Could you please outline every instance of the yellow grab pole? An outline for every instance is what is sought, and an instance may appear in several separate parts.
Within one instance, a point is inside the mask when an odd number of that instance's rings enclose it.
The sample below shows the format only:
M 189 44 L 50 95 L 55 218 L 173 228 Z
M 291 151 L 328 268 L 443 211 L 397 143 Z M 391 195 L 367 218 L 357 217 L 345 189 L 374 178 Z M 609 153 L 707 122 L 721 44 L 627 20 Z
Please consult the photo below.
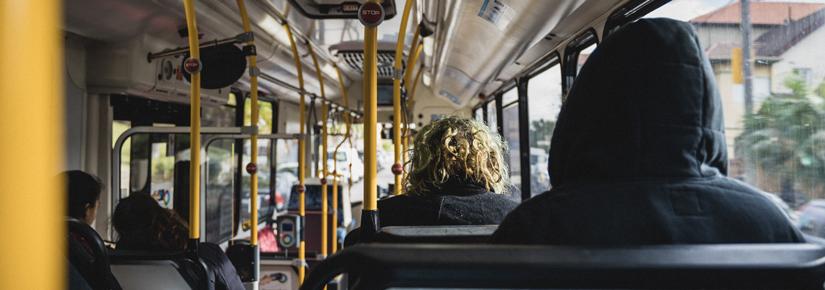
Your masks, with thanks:
M 419 80 L 425 67 L 421 66 L 417 72 L 412 84 L 412 87 L 409 94 L 407 102 L 408 106 L 412 106 L 414 102 L 415 92 L 419 82 Z
M 303 221 L 305 214 L 305 155 L 305 140 L 304 136 L 306 132 L 305 123 L 306 125 L 306 107 L 304 93 L 305 89 L 304 84 L 302 66 L 296 43 L 291 29 L 287 23 L 283 23 L 283 27 L 286 31 L 289 39 L 298 78 L 300 92 L 299 107 L 300 130 L 299 131 L 302 137 L 299 140 L 299 146 L 298 173 L 299 185 L 298 189 L 299 193 L 299 217 Z M 304 267 L 305 259 L 305 242 L 302 236 L 298 248 L 298 258 L 301 265 L 299 268 L 299 284 L 304 282 L 306 268 Z
M 423 49 L 423 45 L 419 42 L 420 30 L 421 25 L 417 25 L 415 30 L 411 49 L 414 53 L 409 58 L 404 74 L 404 83 L 407 95 L 407 99 L 409 100 L 412 86 L 410 83 L 415 66 L 419 56 Z M 409 144 L 409 121 L 406 112 L 403 115 L 404 125 L 403 123 L 402 158 L 402 164 L 406 164 L 407 160 Z
M 257 128 L 253 132 L 250 138 L 251 148 L 250 162 L 246 169 L 250 175 L 250 190 L 251 208 L 250 221 L 251 229 L 250 244 L 255 247 L 258 243 L 258 183 L 257 168 L 258 146 L 257 147 L 258 135 L 257 126 L 259 119 L 257 65 L 257 59 L 255 54 L 251 53 L 247 58 L 249 69 L 251 97 L 251 126 Z M 236 0 L 240 13 L 243 25 L 243 29 L 245 33 L 251 33 L 251 27 L 244 0 Z M 245 44 L 252 47 L 254 53 L 254 38 Z
M 321 253 L 323 257 L 326 257 L 328 253 L 328 190 L 327 182 L 328 170 L 328 152 L 327 154 L 328 146 L 328 129 L 327 125 L 328 111 L 328 104 L 322 103 L 322 120 L 323 120 L 321 137 L 322 139 L 322 166 L 323 170 L 321 178 L 322 192 L 321 191 L 322 196 L 321 200 L 322 206 L 321 229 L 322 229 L 321 236 L 321 242 L 322 248 Z
M 410 82 L 412 78 L 414 68 L 418 58 L 420 54 L 423 49 L 423 46 L 419 40 L 420 34 L 420 24 L 416 28 L 412 42 L 411 50 L 409 51 L 413 52 L 409 57 L 406 67 L 404 71 L 404 82 L 406 91 L 409 97 L 411 86 Z
M 402 138 L 401 133 L 401 75 L 404 46 L 407 24 L 409 15 L 413 1 L 405 1 L 404 10 L 402 16 L 397 39 L 395 52 L 393 78 L 393 126 L 394 158 L 394 163 L 392 167 L 392 171 L 394 175 L 395 183 L 393 194 L 397 195 L 401 193 L 401 180 L 403 171 L 403 167 L 401 161 L 402 146 L 401 142 Z
M 250 163 L 246 166 L 246 170 L 250 175 L 250 197 L 251 201 L 250 218 L 250 244 L 253 249 L 253 259 L 252 263 L 256 266 L 253 270 L 252 281 L 258 281 L 259 277 L 260 262 L 260 254 L 258 246 L 258 216 L 259 200 L 257 168 L 258 152 L 258 128 L 259 116 L 258 93 L 258 74 L 256 50 L 254 41 L 254 37 L 250 37 L 244 49 L 247 53 L 248 71 L 250 79 L 251 101 L 251 118 L 250 125 L 255 128 L 252 133 L 250 139 L 251 150 L 250 155 Z M 251 26 L 244 0 L 236 0 L 237 5 L 240 13 L 244 32 L 252 34 Z
M 184 0 L 184 4 L 187 28 L 190 56 L 189 60 L 184 64 L 184 68 L 191 74 L 190 95 L 190 173 L 189 180 L 190 184 L 189 223 L 189 234 L 190 242 L 195 248 L 200 237 L 200 177 L 200 120 L 200 88 L 201 82 L 199 52 L 199 43 L 195 9 L 193 0 Z
M 364 119 L 364 185 L 363 210 L 369 212 L 373 212 L 377 211 L 377 169 L 376 162 L 377 130 L 377 62 L 377 26 L 365 26 L 364 31 L 364 54 L 363 67 Z M 372 3 L 377 4 L 376 0 L 371 0 L 366 3 Z M 400 157 L 396 154 L 396 160 Z
M 3 231 L 3 237 L 0 241 L 0 289 L 66 289 L 67 260 L 65 255 L 66 227 L 64 219 L 65 214 L 65 186 L 60 179 L 54 177 L 63 165 L 63 104 L 64 98 L 62 37 L 61 0 L 2 0 L 0 4 L 0 137 L 0 195 L 0 227 Z
M 332 218 L 331 227 L 333 236 L 331 252 L 333 254 L 337 252 L 338 242 L 337 228 L 338 220 L 338 186 L 339 174 L 337 171 L 337 154 L 341 146 L 349 139 L 350 129 L 350 120 L 348 112 L 344 112 L 344 117 L 346 125 L 346 129 L 344 138 L 341 141 L 335 148 L 333 155 L 333 181 L 332 204 Z M 349 105 L 348 100 L 348 94 L 344 86 L 343 77 L 339 68 L 335 65 L 335 67 L 342 96 L 344 105 L 347 109 Z
M 322 101 L 322 130 L 321 134 L 322 142 L 321 156 L 322 168 L 320 176 L 322 188 L 321 189 L 321 209 L 322 213 L 321 220 L 321 256 L 326 257 L 328 253 L 328 199 L 327 177 L 328 173 L 328 157 L 327 153 L 328 147 L 327 139 L 328 137 L 327 126 L 328 104 L 324 104 L 324 100 L 326 100 L 324 84 L 324 78 L 315 52 L 311 45 L 306 40 L 307 49 L 308 49 L 315 68 L 320 88 L 320 92 Z

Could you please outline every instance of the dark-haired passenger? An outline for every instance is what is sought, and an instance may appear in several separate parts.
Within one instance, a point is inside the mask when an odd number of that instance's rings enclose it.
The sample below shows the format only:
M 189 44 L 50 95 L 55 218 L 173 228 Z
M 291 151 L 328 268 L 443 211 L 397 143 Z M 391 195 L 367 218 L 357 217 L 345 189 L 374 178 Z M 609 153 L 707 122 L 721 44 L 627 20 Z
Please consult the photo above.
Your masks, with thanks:
M 118 235 L 117 250 L 165 251 L 178 251 L 187 249 L 188 233 L 188 227 L 185 221 L 173 211 L 164 208 L 159 205 L 157 200 L 146 194 L 133 194 L 119 201 L 112 218 L 112 224 Z M 211 243 L 199 243 L 198 248 L 198 255 L 209 266 L 216 278 L 215 290 L 245 290 L 244 286 L 237 273 L 235 268 L 220 247 Z
M 91 226 L 94 222 L 100 204 L 99 200 L 103 186 L 99 178 L 91 174 L 78 170 L 63 172 L 60 177 L 66 183 L 67 203 L 67 215 L 70 220 L 68 236 L 68 257 L 73 269 L 82 276 L 86 283 L 94 289 L 121 289 L 111 272 L 108 257 L 108 249 L 103 245 L 103 241 Z

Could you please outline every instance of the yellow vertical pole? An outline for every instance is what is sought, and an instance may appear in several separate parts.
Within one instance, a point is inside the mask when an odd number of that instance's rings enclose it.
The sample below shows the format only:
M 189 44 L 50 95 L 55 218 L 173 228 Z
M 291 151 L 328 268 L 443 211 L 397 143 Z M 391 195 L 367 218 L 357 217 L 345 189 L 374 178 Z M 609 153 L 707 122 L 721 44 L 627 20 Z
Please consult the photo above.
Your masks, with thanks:
M 286 31 L 289 39 L 298 78 L 300 92 L 299 109 L 300 128 L 299 132 L 302 136 L 299 140 L 298 178 L 299 180 L 299 216 L 302 221 L 305 215 L 305 175 L 306 171 L 305 156 L 305 140 L 304 136 L 306 132 L 306 108 L 304 92 L 305 92 L 303 76 L 302 66 L 296 43 L 291 29 L 287 23 L 283 23 L 283 27 Z M 302 236 L 298 248 L 298 259 L 301 264 L 299 268 L 299 284 L 304 282 L 306 271 L 304 266 L 305 260 L 305 242 Z
M 327 126 L 328 104 L 324 104 L 326 99 L 324 84 L 324 78 L 315 51 L 307 40 L 306 44 L 315 68 L 319 84 L 322 103 L 322 133 L 321 131 L 322 149 L 321 156 L 322 168 L 320 176 L 322 188 L 321 189 L 322 200 L 321 209 L 322 213 L 321 220 L 321 245 L 322 249 L 321 252 L 322 256 L 326 257 L 328 253 L 328 198 L 327 177 L 329 173 L 328 168 L 327 156 L 328 145 L 327 141 L 328 135 Z
M 248 170 L 252 168 L 247 168 L 250 175 L 251 221 L 251 229 L 250 244 L 255 247 L 258 243 L 258 181 L 257 170 Z M 257 128 L 259 117 L 258 92 L 257 65 L 257 59 L 255 54 L 249 54 L 247 58 L 249 69 L 251 97 L 251 125 Z M 250 165 L 255 165 L 255 169 L 257 168 L 258 146 L 258 133 L 256 129 L 252 134 L 250 140 L 251 146 Z M 245 0 L 236 0 L 241 15 L 244 32 L 251 33 L 251 27 L 244 1 Z M 245 44 L 254 46 L 254 38 Z
M 200 237 L 200 170 L 200 123 L 201 119 L 200 114 L 200 88 L 201 82 L 199 54 L 199 43 L 195 9 L 193 0 L 184 0 L 184 4 L 187 26 L 189 49 L 191 62 L 187 62 L 191 76 L 190 93 L 190 186 L 190 198 L 189 234 L 190 242 L 196 244 Z
M 346 126 L 346 129 L 344 137 L 336 147 L 333 154 L 333 181 L 332 204 L 332 220 L 331 225 L 333 236 L 331 253 L 333 254 L 337 252 L 337 248 L 339 243 L 337 232 L 338 218 L 338 186 L 339 174 L 337 171 L 337 154 L 340 148 L 350 137 L 350 123 L 351 121 L 348 112 L 344 112 L 344 118 Z M 343 101 L 345 108 L 349 108 L 348 94 L 344 85 L 343 77 L 339 68 L 335 66 Z
M 401 142 L 402 138 L 401 133 L 401 75 L 403 55 L 407 24 L 409 15 L 413 1 L 407 0 L 405 4 L 402 16 L 397 39 L 395 52 L 393 78 L 393 125 L 394 157 L 394 163 L 392 167 L 392 171 L 394 175 L 395 184 L 393 193 L 397 195 L 401 193 L 401 180 L 403 171 L 403 167 L 401 161 L 402 146 Z
M 249 70 L 251 97 L 251 118 L 250 125 L 256 129 L 251 133 L 250 142 L 251 147 L 250 158 L 250 162 L 247 166 L 246 170 L 250 175 L 250 197 L 251 201 L 250 226 L 250 244 L 253 249 L 253 262 L 254 266 L 252 278 L 253 281 L 258 281 L 259 276 L 260 254 L 258 246 L 258 235 L 259 231 L 258 227 L 259 199 L 257 170 L 258 150 L 258 129 L 259 115 L 258 92 L 258 74 L 256 50 L 254 40 L 254 36 L 245 43 L 247 47 L 251 48 L 248 53 L 247 59 Z M 242 22 L 244 33 L 252 33 L 251 26 L 244 0 L 236 0 Z
M 419 41 L 421 25 L 417 25 L 414 34 L 411 50 L 412 53 L 409 58 L 404 73 L 404 83 L 407 96 L 409 100 L 412 86 L 410 83 L 417 60 L 420 54 L 423 49 L 423 45 Z M 408 129 L 410 120 L 407 119 L 406 111 L 403 115 L 404 125 L 403 123 L 402 158 L 402 165 L 407 163 L 409 143 L 409 129 Z M 402 175 L 406 177 L 406 172 Z
M 327 125 L 328 111 L 328 104 L 322 102 L 322 118 L 323 122 L 321 135 L 322 141 L 322 166 L 323 170 L 321 178 L 322 192 L 322 210 L 321 227 L 322 231 L 321 236 L 321 242 L 322 248 L 321 253 L 324 258 L 328 255 L 328 233 L 329 229 L 328 224 L 328 188 L 327 184 L 328 168 L 328 152 L 327 154 L 328 146 L 328 129 Z
M 364 119 L 364 187 L 363 210 L 367 212 L 373 212 L 377 211 L 377 169 L 376 162 L 377 130 L 377 62 L 377 26 L 365 26 L 364 31 L 364 54 L 363 67 Z M 370 0 L 371 3 L 378 3 L 374 0 Z
M 62 80 L 64 69 L 60 28 L 62 24 L 61 0 L 2 0 L 0 4 L 0 137 L 0 213 L 0 226 L 4 234 L 0 241 L 0 289 L 66 289 L 65 281 L 67 260 L 64 252 L 66 239 L 64 218 L 66 194 L 61 180 L 54 177 L 63 165 L 63 85 Z

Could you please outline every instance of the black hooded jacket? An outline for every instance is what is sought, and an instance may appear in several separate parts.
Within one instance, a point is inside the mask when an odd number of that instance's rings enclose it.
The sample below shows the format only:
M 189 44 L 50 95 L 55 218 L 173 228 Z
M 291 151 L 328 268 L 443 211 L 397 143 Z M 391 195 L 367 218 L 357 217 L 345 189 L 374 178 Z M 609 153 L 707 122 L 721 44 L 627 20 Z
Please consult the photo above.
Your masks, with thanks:
M 560 112 L 551 145 L 549 170 L 553 189 L 523 203 L 506 218 L 492 238 L 497 243 L 526 244 L 610 245 L 701 243 L 797 242 L 804 240 L 781 211 L 757 189 L 727 177 L 727 160 L 721 103 L 711 67 L 690 24 L 668 19 L 642 19 L 619 30 L 605 39 L 584 64 Z

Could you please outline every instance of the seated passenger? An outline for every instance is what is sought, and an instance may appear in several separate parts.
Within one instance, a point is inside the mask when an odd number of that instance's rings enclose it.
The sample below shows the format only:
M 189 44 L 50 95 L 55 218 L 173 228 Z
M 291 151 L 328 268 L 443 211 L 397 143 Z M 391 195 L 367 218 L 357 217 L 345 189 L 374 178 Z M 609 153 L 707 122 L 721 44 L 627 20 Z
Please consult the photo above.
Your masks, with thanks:
M 94 222 L 100 202 L 99 198 L 103 187 L 99 178 L 88 173 L 78 170 L 63 172 L 61 176 L 66 185 L 67 201 L 67 214 L 70 221 L 68 235 L 68 254 L 69 260 L 76 272 L 80 274 L 92 289 L 120 289 L 120 286 L 112 274 L 108 258 L 108 250 L 103 243 L 103 241 L 91 226 Z
M 118 203 L 112 219 L 113 226 L 118 234 L 117 250 L 173 251 L 186 249 L 188 238 L 188 228 L 185 222 L 173 211 L 161 207 L 155 199 L 146 194 L 133 194 Z M 198 247 L 198 255 L 212 270 L 216 278 L 216 289 L 244 290 L 244 286 L 232 264 L 219 246 L 211 243 L 201 243 Z
M 506 148 L 500 136 L 490 131 L 489 127 L 477 121 L 458 117 L 448 117 L 425 126 L 414 138 L 414 145 L 409 164 L 409 173 L 405 181 L 404 194 L 378 201 L 380 226 L 457 225 L 483 225 L 498 224 L 518 203 L 507 198 L 506 192 L 509 184 L 509 175 L 504 155 Z
M 620 245 L 692 243 L 747 243 L 802 242 L 803 238 L 782 212 L 757 189 L 727 177 L 727 161 L 722 108 L 712 69 L 690 24 L 668 19 L 643 19 L 627 25 L 605 39 L 590 56 L 582 68 L 560 112 L 552 138 L 549 167 L 552 189 L 523 203 L 506 218 L 492 238 L 496 243 L 519 244 Z

